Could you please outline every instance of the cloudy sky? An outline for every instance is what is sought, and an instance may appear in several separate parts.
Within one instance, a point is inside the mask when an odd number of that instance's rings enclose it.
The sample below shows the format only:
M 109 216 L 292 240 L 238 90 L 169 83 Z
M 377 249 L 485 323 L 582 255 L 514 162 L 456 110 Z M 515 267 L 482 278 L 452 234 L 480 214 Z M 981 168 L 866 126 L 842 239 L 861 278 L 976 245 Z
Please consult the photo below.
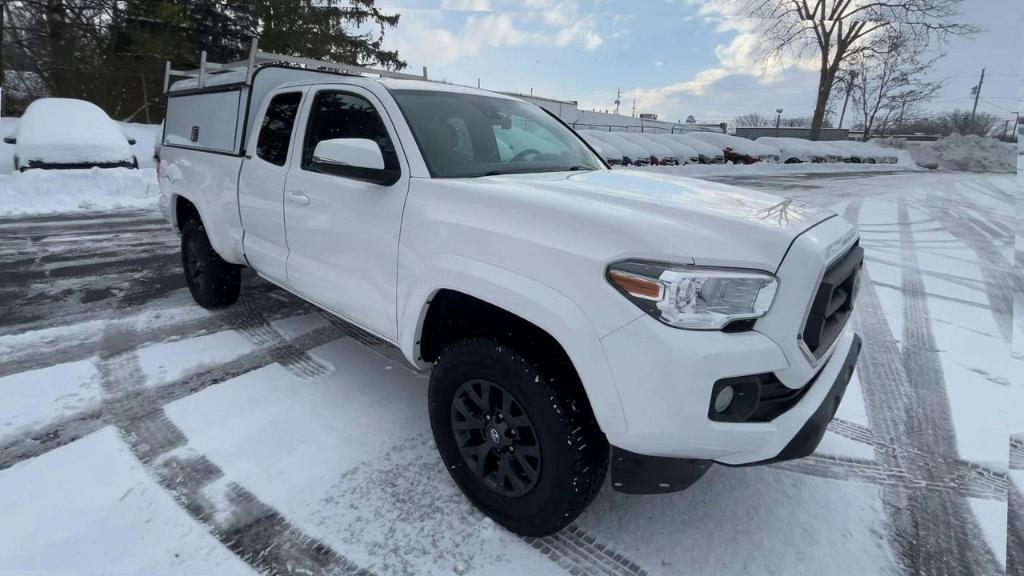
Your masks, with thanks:
M 759 27 L 734 19 L 726 1 L 681 0 L 378 0 L 379 5 L 402 14 L 400 25 L 386 36 L 387 47 L 396 48 L 415 72 L 426 64 L 431 78 L 501 90 L 579 101 L 581 109 L 612 109 L 617 88 L 623 91 L 621 112 L 630 114 L 635 96 L 637 112 L 653 112 L 668 120 L 679 120 L 692 113 L 700 122 L 721 122 L 750 111 L 771 115 L 781 106 L 787 116 L 811 115 L 818 73 L 793 63 L 787 69 L 764 75 L 755 56 Z M 944 49 L 948 54 L 928 77 L 947 82 L 931 106 L 934 110 L 969 109 L 972 103 L 970 92 L 984 66 L 987 73 L 979 109 L 1011 118 L 1021 95 L 1023 59 L 1019 41 L 1024 24 L 1024 0 L 963 0 L 961 21 L 980 26 L 984 31 L 972 38 L 955 38 Z

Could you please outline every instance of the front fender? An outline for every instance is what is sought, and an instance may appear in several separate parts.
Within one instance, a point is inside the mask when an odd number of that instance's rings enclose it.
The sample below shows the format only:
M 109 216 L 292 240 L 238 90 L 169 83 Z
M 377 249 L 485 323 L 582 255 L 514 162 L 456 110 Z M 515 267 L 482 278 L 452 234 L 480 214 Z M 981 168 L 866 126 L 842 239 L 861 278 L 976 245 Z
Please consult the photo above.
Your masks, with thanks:
M 406 358 L 420 368 L 428 366 L 419 357 L 419 339 L 430 300 L 441 289 L 451 289 L 474 297 L 517 315 L 544 330 L 561 344 L 579 374 L 598 422 L 605 433 L 624 432 L 626 427 L 621 401 L 597 332 L 589 319 L 579 307 L 564 295 L 541 283 L 506 269 L 461 256 L 451 255 L 438 255 L 414 277 L 416 281 L 399 295 L 399 344 Z

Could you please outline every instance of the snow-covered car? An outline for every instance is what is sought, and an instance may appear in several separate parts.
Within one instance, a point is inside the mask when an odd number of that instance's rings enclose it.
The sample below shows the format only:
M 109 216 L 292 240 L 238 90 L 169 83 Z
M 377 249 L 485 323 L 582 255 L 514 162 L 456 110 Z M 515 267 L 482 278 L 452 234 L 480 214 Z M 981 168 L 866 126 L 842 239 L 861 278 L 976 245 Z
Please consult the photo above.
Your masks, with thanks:
M 631 494 L 679 491 L 696 482 L 714 463 L 738 467 L 807 457 L 816 449 L 844 394 L 861 349 L 851 318 L 864 254 L 854 225 L 829 211 L 766 193 L 660 173 L 610 169 L 571 129 L 536 105 L 506 95 L 384 71 L 331 71 L 283 67 L 289 56 L 270 55 L 264 67 L 257 52 L 239 67 L 233 98 L 224 98 L 224 84 L 204 85 L 204 71 L 170 86 L 160 168 L 160 208 L 180 235 L 184 278 L 196 303 L 209 308 L 228 306 L 240 298 L 242 266 L 398 349 L 411 367 L 430 372 L 425 413 L 444 467 L 469 500 L 497 523 L 519 534 L 541 537 L 567 526 L 591 503 L 611 470 L 611 488 Z M 399 428 L 396 442 L 410 433 Z
M 15 145 L 14 162 L 15 170 L 23 171 L 36 168 L 55 169 L 138 167 L 138 162 L 131 149 L 134 140 L 128 138 L 121 129 L 104 111 L 94 104 L 83 100 L 59 98 L 42 98 L 32 102 L 25 111 L 18 125 L 16 133 L 3 138 L 5 142 Z
M 626 160 L 623 153 L 616 147 L 612 144 L 601 140 L 591 134 L 580 131 L 579 134 L 589 145 L 595 149 L 610 166 L 626 165 Z
M 693 148 L 699 153 L 699 159 L 702 164 L 721 164 L 725 162 L 725 155 L 723 149 L 693 137 L 686 133 L 681 134 L 671 134 L 665 135 L 671 138 L 676 139 Z
M 828 144 L 845 152 L 850 156 L 852 162 L 856 163 L 879 164 L 896 164 L 899 158 L 890 150 L 870 143 L 850 140 L 839 140 L 837 141 L 828 141 Z
M 800 163 L 822 163 L 828 161 L 828 155 L 818 143 L 803 139 L 790 137 L 760 137 L 755 142 L 779 149 L 781 153 L 780 160 L 785 164 Z
M 673 151 L 679 164 L 696 164 L 700 163 L 700 155 L 694 148 L 681 141 L 670 138 L 665 134 L 647 133 L 643 135 L 666 146 Z
M 592 130 L 582 130 L 581 133 L 585 133 L 589 136 L 599 141 L 608 143 L 617 148 L 624 155 L 624 165 L 642 166 L 646 166 L 652 163 L 651 155 L 647 150 L 636 144 L 619 136 L 621 133 L 615 133 Z
M 663 144 L 648 137 L 647 135 L 635 132 L 620 132 L 616 135 L 631 142 L 632 142 L 647 151 L 650 155 L 652 164 L 665 165 L 677 165 L 682 163 L 676 156 L 676 152 Z
M 727 162 L 742 164 L 752 164 L 758 162 L 779 162 L 781 157 L 781 151 L 777 148 L 760 144 L 749 139 L 720 133 L 708 132 L 692 132 L 687 135 L 722 149 Z

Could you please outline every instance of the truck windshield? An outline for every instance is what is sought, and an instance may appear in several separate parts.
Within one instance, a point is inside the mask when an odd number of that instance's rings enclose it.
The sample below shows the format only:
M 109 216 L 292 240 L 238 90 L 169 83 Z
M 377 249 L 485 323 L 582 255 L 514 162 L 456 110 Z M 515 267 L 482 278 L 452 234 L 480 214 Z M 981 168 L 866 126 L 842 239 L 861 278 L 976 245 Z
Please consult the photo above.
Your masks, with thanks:
M 411 129 L 432 176 L 436 178 L 458 178 L 508 174 L 600 169 L 604 167 L 600 160 L 568 129 L 537 106 L 509 99 L 441 91 L 415 90 L 393 90 L 393 94 Z

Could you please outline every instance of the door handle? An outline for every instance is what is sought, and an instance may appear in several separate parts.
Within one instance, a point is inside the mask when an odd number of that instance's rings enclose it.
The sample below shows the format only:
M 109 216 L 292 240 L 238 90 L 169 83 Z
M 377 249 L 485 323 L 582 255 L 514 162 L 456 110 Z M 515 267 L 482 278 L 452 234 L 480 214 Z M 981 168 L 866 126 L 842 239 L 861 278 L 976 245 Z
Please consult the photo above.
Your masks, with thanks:
M 305 194 L 300 191 L 296 190 L 292 190 L 287 193 L 287 197 L 290 202 L 301 205 L 305 206 L 310 204 L 310 198 Z

